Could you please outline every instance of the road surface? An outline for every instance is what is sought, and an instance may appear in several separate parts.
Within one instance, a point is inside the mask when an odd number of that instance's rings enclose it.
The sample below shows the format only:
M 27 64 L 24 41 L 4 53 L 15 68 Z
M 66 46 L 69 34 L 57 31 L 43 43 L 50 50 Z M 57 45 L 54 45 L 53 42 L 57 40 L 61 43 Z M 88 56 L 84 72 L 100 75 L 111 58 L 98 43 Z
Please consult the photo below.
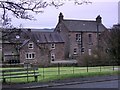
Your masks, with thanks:
M 8 85 L 10 84 L 3 85 L 2 90 L 40 90 L 44 88 L 49 90 L 50 89 L 57 88 L 57 90 L 58 90 L 58 88 L 63 90 L 64 89 L 69 88 L 67 89 L 71 88 L 76 89 L 74 88 L 78 89 L 77 88 L 81 90 L 81 89 L 84 90 L 81 88 L 86 88 L 88 90 L 91 88 L 92 89 L 100 88 L 98 89 L 104 90 L 103 88 L 112 90 L 118 90 L 118 84 L 120 83 L 120 78 L 119 80 L 118 75 L 111 75 L 113 76 L 109 75 L 111 76 L 99 76 L 93 77 L 77 78 L 60 81 L 45 83 L 36 82 L 23 84 L 12 84 Z M 115 88 L 117 89 L 112 89 Z M 120 87 L 119 89 L 120 90 Z
M 114 80 L 110 81 L 98 82 L 87 83 L 81 84 L 69 85 L 61 86 L 49 87 L 52 88 L 118 88 L 118 80 Z M 120 80 L 119 81 L 120 83 Z

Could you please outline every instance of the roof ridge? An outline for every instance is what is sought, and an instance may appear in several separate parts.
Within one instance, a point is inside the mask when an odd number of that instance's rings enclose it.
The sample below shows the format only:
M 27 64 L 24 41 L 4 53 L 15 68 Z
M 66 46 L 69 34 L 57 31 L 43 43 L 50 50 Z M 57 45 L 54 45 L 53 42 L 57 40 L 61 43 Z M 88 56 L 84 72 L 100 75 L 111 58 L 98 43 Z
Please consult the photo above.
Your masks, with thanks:
M 70 19 L 64 19 L 62 23 L 68 28 L 68 31 L 90 31 L 88 32 L 96 31 L 97 27 L 97 22 L 94 20 L 76 20 L 72 19 L 74 20 Z M 101 31 L 105 30 L 105 26 L 101 23 L 99 24 L 100 28 Z
M 62 21 L 80 21 L 89 22 L 87 21 L 92 22 L 97 22 L 94 20 L 84 20 L 72 19 L 65 19 Z
M 21 48 L 32 39 L 25 39 L 20 47 Z

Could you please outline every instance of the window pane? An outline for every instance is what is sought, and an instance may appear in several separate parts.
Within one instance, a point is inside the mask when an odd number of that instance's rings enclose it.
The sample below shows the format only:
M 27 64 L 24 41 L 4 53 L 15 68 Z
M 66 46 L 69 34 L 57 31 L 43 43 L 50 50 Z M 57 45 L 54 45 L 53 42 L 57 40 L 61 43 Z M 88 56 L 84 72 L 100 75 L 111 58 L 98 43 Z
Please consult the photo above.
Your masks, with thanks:
M 35 58 L 35 54 L 33 52 L 32 54 L 32 58 Z
M 88 49 L 88 54 L 91 55 L 92 54 L 91 49 Z
M 34 59 L 35 57 L 35 53 L 33 51 L 32 53 L 30 52 L 26 54 L 26 59 Z
M 29 56 L 30 60 L 32 57 L 30 53 Z
M 76 41 L 81 41 L 81 34 L 76 34 Z
M 81 52 L 85 53 L 84 52 L 84 47 L 82 47 Z
M 28 54 L 26 54 L 26 58 L 28 59 Z

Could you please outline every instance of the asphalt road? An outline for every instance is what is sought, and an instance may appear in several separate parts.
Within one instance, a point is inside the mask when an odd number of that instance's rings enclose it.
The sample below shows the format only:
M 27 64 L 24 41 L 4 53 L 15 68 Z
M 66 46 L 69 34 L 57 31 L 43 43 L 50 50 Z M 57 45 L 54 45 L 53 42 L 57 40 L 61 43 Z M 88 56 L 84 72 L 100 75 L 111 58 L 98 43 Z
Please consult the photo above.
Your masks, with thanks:
M 82 88 L 89 90 L 90 88 L 93 89 L 99 88 L 98 90 L 99 90 L 99 89 L 104 90 L 103 88 L 110 90 L 114 90 L 113 88 L 117 88 L 115 90 L 119 90 L 117 89 L 118 87 L 119 82 L 120 84 L 120 78 L 119 80 L 118 75 L 111 75 L 113 76 L 109 75 L 110 76 L 106 75 L 108 76 L 102 76 L 90 77 L 80 78 L 68 79 L 60 81 L 59 80 L 57 81 L 46 83 L 35 82 L 31 83 L 21 84 L 9 84 L 11 85 L 7 84 L 5 84 L 7 85 L 3 84 L 2 90 L 40 90 L 44 88 L 50 90 L 48 89 L 52 89 L 52 90 L 56 88 L 57 88 L 56 90 L 62 89 L 62 90 L 66 89 L 65 90 L 68 88 L 68 89 L 72 88 L 70 89 L 76 89 L 74 88 L 78 89 L 83 90 Z M 120 90 L 120 87 L 119 89 Z
M 81 84 L 69 85 L 61 86 L 49 87 L 52 88 L 118 88 L 118 80 L 114 80 L 110 81 L 98 82 L 87 83 Z M 120 83 L 120 80 L 119 81 Z

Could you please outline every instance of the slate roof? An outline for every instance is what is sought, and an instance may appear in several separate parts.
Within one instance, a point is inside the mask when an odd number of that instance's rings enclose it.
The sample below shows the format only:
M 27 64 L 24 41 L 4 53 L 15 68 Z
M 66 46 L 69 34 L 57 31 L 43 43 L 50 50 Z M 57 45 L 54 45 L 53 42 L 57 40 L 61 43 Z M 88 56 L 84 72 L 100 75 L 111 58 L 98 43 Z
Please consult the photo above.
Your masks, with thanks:
M 40 44 L 45 43 L 64 43 L 64 41 L 60 34 L 53 32 L 32 32 L 31 34 L 33 41 L 35 41 L 37 43 L 42 43 Z
M 22 30 L 20 31 L 22 32 L 18 33 L 15 31 L 14 31 L 11 33 L 7 32 L 8 34 L 7 33 L 4 40 L 8 41 L 8 43 L 14 43 L 18 42 L 18 39 L 16 39 L 16 35 L 18 35 L 19 33 L 20 38 L 19 39 L 19 43 L 23 44 L 22 45 L 26 44 L 29 40 L 31 40 L 36 43 L 38 44 L 43 43 L 64 43 L 64 41 L 60 34 L 59 34 L 55 32 L 40 32 L 39 30 L 37 31 L 30 31 L 26 30 Z
M 14 43 L 12 44 L 17 43 L 23 43 L 25 41 L 25 37 L 28 35 L 24 32 L 22 31 L 20 31 L 16 29 L 17 30 L 13 30 L 9 31 L 7 30 L 3 32 L 2 33 L 2 38 L 3 36 L 2 40 L 4 40 L 4 43 Z M 15 37 L 17 36 L 21 37 L 18 39 Z
M 67 27 L 69 31 L 82 31 L 85 32 L 83 31 L 90 32 L 97 32 L 97 22 L 96 21 L 84 20 L 69 20 L 65 19 L 61 22 L 63 22 L 66 27 Z M 101 22 L 99 25 L 99 30 L 100 32 L 105 30 L 106 28 Z
M 27 39 L 26 41 L 25 39 L 20 47 L 21 48 L 22 47 L 30 41 L 30 39 Z

